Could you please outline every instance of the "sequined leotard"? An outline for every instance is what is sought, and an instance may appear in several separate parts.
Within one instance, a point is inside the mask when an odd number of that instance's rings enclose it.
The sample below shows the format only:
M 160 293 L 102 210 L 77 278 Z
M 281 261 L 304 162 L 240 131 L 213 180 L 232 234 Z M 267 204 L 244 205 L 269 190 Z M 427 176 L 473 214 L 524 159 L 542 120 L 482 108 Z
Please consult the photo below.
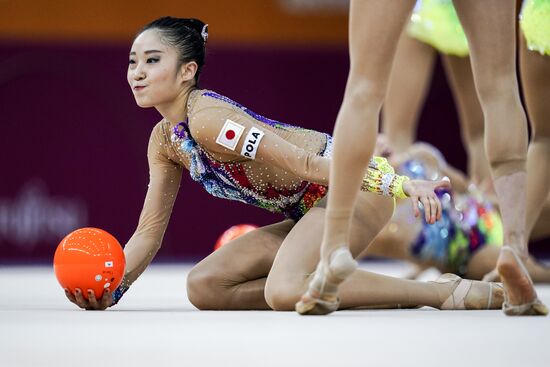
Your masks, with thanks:
M 273 212 L 281 213 L 290 219 L 298 220 L 326 194 L 327 186 L 287 176 L 288 172 L 273 168 L 269 169 L 251 161 L 237 161 L 223 162 L 216 159 L 211 152 L 218 148 L 201 138 L 203 122 L 194 122 L 197 118 L 196 107 L 190 120 L 178 124 L 171 133 L 171 141 L 175 145 L 177 154 L 183 155 L 190 164 L 189 171 L 192 178 L 199 183 L 211 194 L 217 197 L 239 201 L 266 209 Z M 286 124 L 264 117 L 253 112 L 228 98 L 211 91 L 202 91 L 199 97 L 211 99 L 209 102 L 226 104 L 227 108 L 234 109 L 239 113 L 243 112 L 250 118 L 262 124 L 262 129 L 270 129 L 289 138 L 294 135 L 300 135 L 307 140 L 307 148 L 310 152 L 323 157 L 331 157 L 332 140 L 329 135 Z M 194 136 L 213 149 L 207 150 L 196 141 Z M 233 113 L 231 121 L 243 123 Z M 194 135 L 190 129 L 190 125 L 196 125 Z M 275 144 L 276 149 L 280 146 Z
M 411 244 L 410 253 L 418 259 L 438 264 L 447 271 L 453 272 L 462 276 L 466 274 L 468 262 L 474 254 L 486 245 L 502 245 L 502 225 L 500 215 L 490 203 L 484 199 L 482 195 L 473 191 L 468 194 L 458 194 L 453 200 L 447 191 L 438 192 L 443 210 L 441 219 L 432 225 L 423 222 L 422 227 L 415 241 Z M 415 179 L 426 179 L 427 171 L 420 160 L 409 160 L 399 168 L 399 172 Z
M 190 93 L 187 105 L 187 120 L 174 124 L 162 119 L 154 128 L 149 141 L 148 158 L 150 173 L 150 182 L 137 229 L 124 249 L 132 249 L 132 259 L 128 259 L 122 293 L 141 274 L 159 249 L 163 238 L 180 184 L 183 167 L 188 169 L 192 178 L 199 183 L 212 195 L 226 199 L 237 200 L 283 214 L 288 218 L 298 220 L 326 194 L 330 167 L 331 139 L 327 134 L 286 124 L 260 116 L 228 98 L 208 90 L 195 90 Z M 366 175 L 369 179 L 364 181 L 367 190 L 387 194 L 393 190 L 393 184 L 403 178 L 394 174 L 393 169 L 383 158 L 377 157 L 370 162 Z

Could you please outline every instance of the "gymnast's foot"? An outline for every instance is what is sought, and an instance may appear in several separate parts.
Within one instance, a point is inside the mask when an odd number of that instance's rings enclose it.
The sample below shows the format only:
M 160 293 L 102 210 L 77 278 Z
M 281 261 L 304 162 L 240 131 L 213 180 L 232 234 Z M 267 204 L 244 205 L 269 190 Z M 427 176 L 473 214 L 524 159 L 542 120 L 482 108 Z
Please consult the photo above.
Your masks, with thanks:
M 485 282 L 463 279 L 457 275 L 448 273 L 442 275 L 434 282 L 441 286 L 446 287 L 444 295 L 443 301 L 439 307 L 442 310 L 472 310 L 495 309 L 500 309 L 504 300 L 504 291 L 502 285 L 498 283 Z
M 357 267 L 357 263 L 353 258 L 347 246 L 343 246 L 335 250 L 330 254 L 328 263 L 320 261 L 313 277 L 309 284 L 308 290 L 303 294 L 300 300 L 295 306 L 296 311 L 303 315 L 323 315 L 328 314 L 338 309 L 340 302 L 338 295 L 338 285 L 342 282 L 355 271 Z
M 538 299 L 537 294 L 530 276 L 516 250 L 509 246 L 506 246 L 502 248 L 497 264 L 497 269 L 506 291 L 506 298 L 502 307 L 505 314 L 511 316 L 516 316 L 537 315 L 544 316 L 548 314 L 548 308 Z

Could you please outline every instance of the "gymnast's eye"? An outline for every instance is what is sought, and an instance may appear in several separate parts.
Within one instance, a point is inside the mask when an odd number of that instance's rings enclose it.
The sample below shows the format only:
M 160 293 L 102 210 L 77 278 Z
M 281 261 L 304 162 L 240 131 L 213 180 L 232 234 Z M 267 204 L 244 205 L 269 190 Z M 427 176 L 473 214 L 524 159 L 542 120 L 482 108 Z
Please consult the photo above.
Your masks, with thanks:
M 131 65 L 132 65 L 136 63 L 135 60 L 131 59 L 129 61 L 130 66 Z
M 159 58 L 148 58 L 147 61 L 147 63 L 157 63 L 159 60 Z

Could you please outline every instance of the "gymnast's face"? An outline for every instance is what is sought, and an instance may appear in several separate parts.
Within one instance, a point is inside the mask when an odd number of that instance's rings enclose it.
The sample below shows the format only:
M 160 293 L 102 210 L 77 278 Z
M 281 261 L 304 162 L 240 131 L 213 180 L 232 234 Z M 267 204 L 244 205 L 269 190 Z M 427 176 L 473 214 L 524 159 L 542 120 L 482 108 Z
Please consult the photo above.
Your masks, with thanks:
M 128 82 L 132 90 L 137 104 L 141 107 L 149 107 L 165 105 L 173 102 L 182 91 L 184 84 L 190 80 L 180 72 L 177 50 L 161 41 L 157 30 L 151 29 L 143 32 L 137 36 L 133 43 L 129 57 L 129 63 L 127 75 Z

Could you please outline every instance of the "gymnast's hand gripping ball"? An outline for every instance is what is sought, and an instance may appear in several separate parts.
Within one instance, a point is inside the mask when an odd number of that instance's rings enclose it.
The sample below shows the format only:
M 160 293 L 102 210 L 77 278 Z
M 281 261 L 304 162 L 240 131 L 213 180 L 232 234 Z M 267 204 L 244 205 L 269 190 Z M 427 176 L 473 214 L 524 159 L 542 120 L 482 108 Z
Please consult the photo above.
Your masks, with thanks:
M 125 261 L 123 250 L 117 239 L 107 232 L 96 228 L 82 228 L 74 231 L 67 235 L 59 244 L 54 255 L 54 269 L 56 277 L 61 286 L 68 289 L 71 293 L 75 294 L 75 288 L 81 289 L 83 297 L 87 299 L 87 290 L 92 289 L 97 299 L 102 297 L 104 289 L 110 289 L 111 293 L 119 286 L 124 275 Z
M 235 225 L 226 230 L 218 239 L 215 245 L 214 250 L 218 249 L 227 243 L 246 233 L 247 233 L 259 227 L 255 225 L 247 224 L 238 224 L 240 225 Z

